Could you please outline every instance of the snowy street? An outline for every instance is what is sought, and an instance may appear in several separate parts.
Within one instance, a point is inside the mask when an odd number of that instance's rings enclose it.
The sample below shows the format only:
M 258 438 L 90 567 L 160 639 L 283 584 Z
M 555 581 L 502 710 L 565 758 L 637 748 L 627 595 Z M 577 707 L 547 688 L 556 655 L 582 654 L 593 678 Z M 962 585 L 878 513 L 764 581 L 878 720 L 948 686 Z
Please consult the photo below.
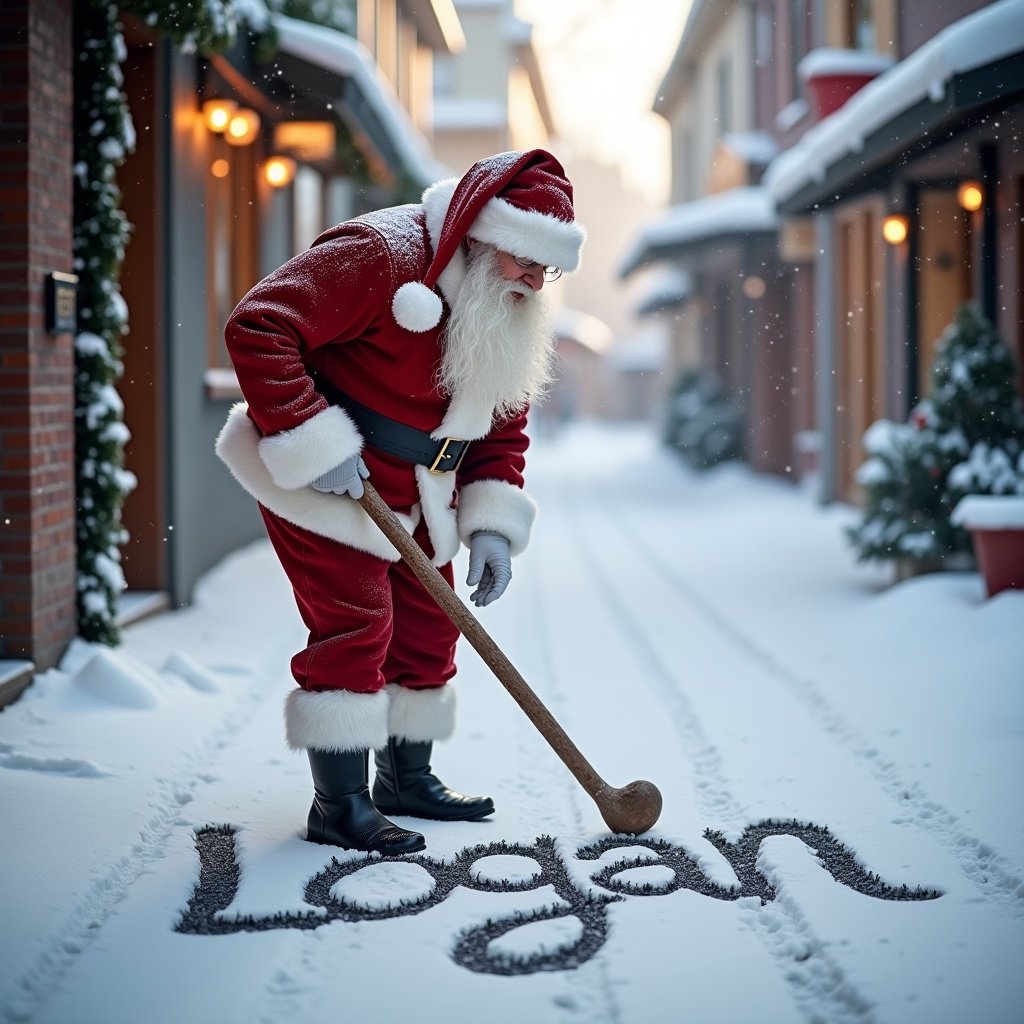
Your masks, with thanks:
M 542 509 L 506 596 L 477 616 L 597 771 L 614 787 L 645 778 L 662 790 L 665 809 L 651 833 L 612 841 L 596 807 L 475 653 L 462 645 L 457 736 L 435 750 L 434 770 L 456 790 L 493 796 L 498 812 L 483 823 L 398 822 L 426 834 L 426 853 L 391 862 L 302 840 L 312 790 L 305 758 L 286 749 L 282 719 L 291 656 L 305 636 L 283 575 L 265 541 L 231 555 L 203 580 L 193 607 L 135 624 L 117 650 L 79 643 L 0 717 L 1 854 L 5 870 L 0 1002 L 6 1020 L 72 1024 L 415 1020 L 427 1024 L 639 1024 L 643 1022 L 864 1022 L 868 1024 L 1010 1024 L 1024 1018 L 1024 591 L 987 599 L 976 573 L 944 573 L 887 587 L 891 570 L 857 566 L 842 534 L 851 510 L 819 507 L 810 491 L 728 465 L 697 475 L 657 444 L 650 427 L 576 426 L 532 445 L 526 484 Z

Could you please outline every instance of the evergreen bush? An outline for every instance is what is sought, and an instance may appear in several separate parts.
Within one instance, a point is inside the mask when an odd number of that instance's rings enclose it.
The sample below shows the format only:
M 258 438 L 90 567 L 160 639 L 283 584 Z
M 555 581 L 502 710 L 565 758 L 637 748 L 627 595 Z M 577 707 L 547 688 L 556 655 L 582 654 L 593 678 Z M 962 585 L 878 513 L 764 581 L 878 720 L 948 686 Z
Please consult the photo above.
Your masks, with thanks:
M 906 424 L 877 420 L 864 434 L 865 460 L 855 478 L 866 496 L 861 520 L 847 531 L 859 559 L 879 561 L 905 559 L 936 563 L 952 554 L 972 550 L 969 534 L 949 521 L 953 508 L 964 493 L 1024 493 L 1024 412 L 1016 384 L 1016 369 L 1010 353 L 992 326 L 972 304 L 964 304 L 940 339 L 930 377 L 930 395 L 915 408 Z
M 674 383 L 666 404 L 662 430 L 662 437 L 665 443 L 675 449 L 693 468 L 704 469 L 725 460 L 742 457 L 743 439 L 743 419 L 741 411 L 730 398 L 722 381 L 712 372 L 701 369 L 690 369 L 682 372 Z

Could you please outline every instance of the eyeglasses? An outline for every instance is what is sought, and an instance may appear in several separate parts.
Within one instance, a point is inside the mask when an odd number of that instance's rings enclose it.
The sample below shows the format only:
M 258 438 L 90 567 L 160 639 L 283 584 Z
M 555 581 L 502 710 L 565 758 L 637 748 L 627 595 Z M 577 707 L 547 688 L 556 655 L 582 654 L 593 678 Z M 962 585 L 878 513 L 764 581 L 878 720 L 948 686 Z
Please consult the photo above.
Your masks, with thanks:
M 544 281 L 550 283 L 559 279 L 562 274 L 561 268 L 550 266 L 545 266 L 542 268 Z M 525 269 L 533 269 L 541 265 L 537 262 L 524 257 L 515 256 L 514 260 L 517 265 Z

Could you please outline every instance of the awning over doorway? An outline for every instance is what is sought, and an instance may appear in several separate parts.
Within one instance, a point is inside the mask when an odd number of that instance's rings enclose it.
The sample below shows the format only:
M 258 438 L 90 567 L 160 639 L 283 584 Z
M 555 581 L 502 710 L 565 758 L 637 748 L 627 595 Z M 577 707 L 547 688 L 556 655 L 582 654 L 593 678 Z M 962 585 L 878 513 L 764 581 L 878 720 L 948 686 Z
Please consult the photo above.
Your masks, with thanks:
M 357 40 L 336 30 L 278 15 L 274 20 L 278 32 L 280 52 L 304 62 L 315 70 L 315 76 L 305 76 L 304 83 L 332 101 L 339 114 L 356 134 L 362 133 L 396 175 L 408 177 L 423 188 L 453 173 L 433 157 L 428 144 L 400 103 L 391 85 L 381 73 L 367 50 Z
M 642 231 L 620 267 L 620 277 L 627 277 L 643 265 L 681 255 L 689 249 L 705 244 L 775 232 L 778 225 L 774 204 L 761 186 L 748 186 L 733 189 L 670 207 L 662 217 Z

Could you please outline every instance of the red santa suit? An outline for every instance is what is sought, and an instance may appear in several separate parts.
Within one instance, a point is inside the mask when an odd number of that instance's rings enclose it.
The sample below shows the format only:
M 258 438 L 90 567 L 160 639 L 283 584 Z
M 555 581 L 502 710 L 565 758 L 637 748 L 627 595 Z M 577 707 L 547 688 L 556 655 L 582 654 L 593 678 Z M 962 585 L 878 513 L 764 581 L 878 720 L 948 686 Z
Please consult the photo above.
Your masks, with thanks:
M 244 488 L 256 498 L 309 632 L 309 644 L 291 662 L 298 686 L 286 703 L 286 732 L 291 747 L 346 751 L 382 747 L 390 735 L 418 742 L 447 738 L 454 730 L 453 656 L 457 632 L 356 501 L 308 486 L 347 458 L 362 451 L 372 483 L 452 584 L 451 559 L 476 531 L 493 531 L 508 538 L 513 556 L 526 548 L 537 507 L 523 489 L 526 414 L 495 423 L 494 410 L 457 393 L 447 396 L 435 384 L 448 317 L 466 273 L 461 241 L 467 234 L 538 262 L 575 270 L 584 233 L 572 220 L 571 191 L 556 160 L 543 152 L 501 154 L 478 163 L 463 178 L 438 183 L 417 203 L 371 213 L 334 227 L 250 291 L 231 315 L 224 335 L 245 401 L 233 408 L 217 442 L 217 452 Z M 472 441 L 457 472 L 438 473 L 365 445 L 352 416 L 316 389 L 319 380 L 382 415 L 441 439 L 450 437 Z

